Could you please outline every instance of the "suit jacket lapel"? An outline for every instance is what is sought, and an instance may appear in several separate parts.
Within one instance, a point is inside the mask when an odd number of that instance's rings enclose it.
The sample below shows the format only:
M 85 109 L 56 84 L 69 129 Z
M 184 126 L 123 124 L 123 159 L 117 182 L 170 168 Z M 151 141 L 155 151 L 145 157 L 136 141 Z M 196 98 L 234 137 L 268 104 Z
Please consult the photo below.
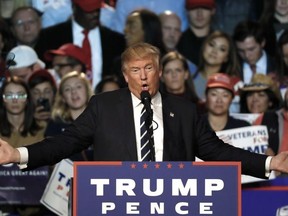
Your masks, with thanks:
M 125 143 L 129 157 L 131 160 L 136 161 L 138 160 L 137 155 L 136 139 L 135 130 L 132 100 L 130 91 L 127 89 L 121 96 L 119 99 L 119 106 L 117 107 L 119 114 L 120 118 L 119 127 L 121 127 L 125 130 L 122 130 L 124 134 L 123 137 L 127 137 L 126 143 Z
M 163 161 L 167 161 L 171 159 L 171 153 L 173 154 L 172 148 L 173 144 L 173 140 L 171 134 L 172 136 L 173 132 L 177 126 L 177 117 L 175 116 L 175 112 L 168 101 L 167 102 L 165 94 L 162 94 L 163 120 L 164 133 L 163 142 Z

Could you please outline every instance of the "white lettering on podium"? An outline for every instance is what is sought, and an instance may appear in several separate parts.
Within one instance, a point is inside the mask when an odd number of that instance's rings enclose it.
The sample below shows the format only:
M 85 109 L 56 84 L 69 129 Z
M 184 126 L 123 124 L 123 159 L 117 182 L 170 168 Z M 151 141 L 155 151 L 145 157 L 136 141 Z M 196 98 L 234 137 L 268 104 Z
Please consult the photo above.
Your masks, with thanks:
M 104 185 L 109 185 L 110 183 L 109 179 L 90 179 L 90 184 L 92 185 L 96 185 L 96 196 L 104 196 Z
M 224 188 L 224 184 L 223 180 L 219 179 L 205 179 L 205 196 L 212 196 L 212 192 L 215 191 L 219 191 L 223 189 Z
M 182 179 L 172 179 L 172 196 L 188 196 L 188 194 L 191 196 L 197 196 L 197 179 L 188 179 L 185 185 L 183 185 L 183 183 Z M 190 194 L 189 193 L 190 191 Z
M 126 205 L 126 214 L 140 214 L 140 212 L 138 208 L 140 204 L 139 202 L 127 202 Z
M 133 190 L 134 190 L 135 186 L 136 186 L 136 182 L 132 179 L 116 179 L 116 196 L 123 196 L 125 190 L 125 192 L 126 192 L 128 196 L 136 196 Z
M 156 189 L 153 191 L 151 191 L 151 183 L 150 185 L 151 180 L 149 179 L 143 179 L 143 193 L 148 196 L 153 197 L 162 195 L 164 191 L 164 179 L 157 179 L 156 182 Z
M 164 202 L 157 203 L 153 202 L 150 204 L 150 213 L 152 214 L 156 214 L 157 211 L 157 214 L 162 214 L 166 213 L 164 211 Z
M 102 214 L 107 214 L 109 210 L 110 211 L 113 211 L 114 210 L 116 206 L 115 203 L 111 202 L 102 202 Z
M 165 203 L 163 202 L 158 203 L 156 202 L 151 202 L 150 205 L 150 215 L 166 214 L 165 213 Z M 191 210 L 190 208 L 189 210 L 189 203 L 187 202 L 179 202 L 175 204 L 175 212 L 179 215 L 189 215 Z M 140 202 L 126 202 L 126 215 L 133 215 L 138 214 L 140 215 L 141 213 L 139 209 L 140 205 Z M 200 202 L 199 205 L 199 214 L 202 215 L 213 214 L 213 212 L 210 207 L 214 206 L 212 202 Z M 115 203 L 111 202 L 102 202 L 102 209 L 101 214 L 106 215 L 113 211 L 117 211 Z
M 188 179 L 184 185 L 182 179 L 172 179 L 172 196 L 197 196 L 197 179 Z M 116 179 L 116 196 L 123 196 L 125 191 L 128 196 L 136 196 L 134 190 L 136 186 L 135 180 L 131 179 Z M 156 179 L 156 188 L 153 192 L 151 189 L 151 179 L 143 179 L 143 193 L 149 197 L 158 196 L 162 195 L 164 191 L 164 179 Z M 216 191 L 220 191 L 224 188 L 224 184 L 223 180 L 219 179 L 205 179 L 205 196 L 212 196 L 212 193 Z M 109 179 L 90 179 L 90 184 L 96 186 L 96 196 L 103 196 L 105 191 L 104 190 L 104 185 L 110 185 Z
M 184 210 L 181 208 L 185 206 L 188 207 L 189 205 L 189 203 L 185 202 L 180 202 L 175 205 L 175 209 L 176 213 L 180 214 L 181 215 L 185 215 L 189 214 L 189 210 L 187 209 L 188 210 Z
M 202 202 L 204 203 L 199 203 L 199 214 L 213 214 L 213 211 L 211 211 L 211 207 L 213 206 L 213 203 L 209 202 Z

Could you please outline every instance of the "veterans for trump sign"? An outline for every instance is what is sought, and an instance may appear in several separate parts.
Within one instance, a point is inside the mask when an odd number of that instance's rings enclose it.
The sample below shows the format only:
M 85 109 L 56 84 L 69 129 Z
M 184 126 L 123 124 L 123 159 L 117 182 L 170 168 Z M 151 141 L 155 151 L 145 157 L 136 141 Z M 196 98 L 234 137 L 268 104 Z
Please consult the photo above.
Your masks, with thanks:
M 216 132 L 217 136 L 224 141 L 224 142 L 234 146 L 237 147 L 256 153 L 260 154 L 264 154 L 268 147 L 268 135 L 267 126 L 258 125 L 256 126 L 252 126 L 244 127 L 233 129 L 225 130 Z M 265 179 L 262 179 L 246 175 L 242 175 L 241 178 L 241 183 L 250 183 L 254 182 L 265 181 Z M 274 179 L 275 177 L 275 172 L 272 171 L 270 175 L 269 179 Z M 196 161 L 200 162 L 202 160 L 196 157 Z
M 240 163 L 234 162 L 145 162 L 74 162 L 74 169 L 73 192 L 73 215 L 81 216 L 108 215 L 112 216 L 127 215 L 221 215 L 223 216 L 241 215 L 241 204 Z
M 232 129 L 221 131 L 216 132 L 217 136 L 224 141 L 236 147 L 242 148 L 249 151 L 260 154 L 264 154 L 268 147 L 268 134 L 267 127 L 265 126 L 260 125 L 258 126 L 251 126 L 234 129 Z M 250 176 L 244 175 L 242 175 L 242 183 L 248 183 L 260 181 L 266 181 L 263 179 L 261 179 Z M 270 180 L 271 179 L 275 178 L 275 174 L 273 171 L 270 176 Z

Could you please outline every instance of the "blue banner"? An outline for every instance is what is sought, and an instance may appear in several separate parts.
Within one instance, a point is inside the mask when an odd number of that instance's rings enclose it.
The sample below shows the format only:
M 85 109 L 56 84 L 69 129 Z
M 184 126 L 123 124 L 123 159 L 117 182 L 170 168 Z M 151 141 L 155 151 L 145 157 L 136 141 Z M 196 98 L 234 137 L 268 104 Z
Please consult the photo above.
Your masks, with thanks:
M 110 215 L 108 216 L 131 215 L 189 215 L 198 216 L 202 215 L 241 216 L 241 194 L 240 163 L 212 162 L 202 162 L 198 163 L 186 162 L 149 162 L 145 163 L 139 162 L 74 162 L 74 169 L 73 194 L 73 215 L 81 216 Z
M 49 167 L 44 167 L 29 171 L 22 172 L 17 165 L 13 164 L 9 164 L 0 166 L 0 205 L 6 204 L 11 205 L 40 205 L 40 199 L 44 191 L 49 178 Z
M 243 216 L 253 216 L 257 215 L 266 216 L 283 216 L 288 215 L 288 176 L 280 176 L 275 179 L 268 181 L 258 183 L 256 186 L 248 188 L 242 190 L 242 210 Z

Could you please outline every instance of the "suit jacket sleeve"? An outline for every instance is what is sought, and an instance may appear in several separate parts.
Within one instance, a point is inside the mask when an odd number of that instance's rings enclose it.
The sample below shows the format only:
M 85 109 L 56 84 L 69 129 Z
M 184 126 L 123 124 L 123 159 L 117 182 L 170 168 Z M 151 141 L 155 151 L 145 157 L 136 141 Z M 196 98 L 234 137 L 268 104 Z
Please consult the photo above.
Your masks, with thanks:
M 60 134 L 56 136 L 47 138 L 39 142 L 29 146 L 27 146 L 29 158 L 28 165 L 28 170 L 33 169 L 45 165 L 52 165 L 81 151 L 88 148 L 93 142 L 93 132 L 96 127 L 96 120 L 97 116 L 95 114 L 95 99 L 92 97 L 87 108 L 73 123 Z
M 205 161 L 240 161 L 242 165 L 242 173 L 244 174 L 251 175 L 256 177 L 265 178 L 265 163 L 267 156 L 254 153 L 235 147 L 225 143 L 217 137 L 214 131 L 212 131 L 207 123 L 202 118 L 198 117 L 195 106 L 188 101 L 177 99 L 176 98 L 172 99 L 163 97 L 163 102 L 167 109 L 164 113 L 164 116 L 169 116 L 165 113 L 174 113 L 174 119 L 178 117 L 179 124 L 174 122 L 171 126 L 176 125 L 178 126 L 169 132 L 169 139 L 164 145 L 168 143 L 172 139 L 174 143 L 178 141 L 174 137 L 178 136 L 179 144 L 182 139 L 186 150 L 186 160 L 195 160 L 195 156 L 196 156 Z M 173 135 L 174 131 L 178 129 L 180 128 L 178 134 Z M 169 121 L 168 117 L 166 117 L 164 121 Z

